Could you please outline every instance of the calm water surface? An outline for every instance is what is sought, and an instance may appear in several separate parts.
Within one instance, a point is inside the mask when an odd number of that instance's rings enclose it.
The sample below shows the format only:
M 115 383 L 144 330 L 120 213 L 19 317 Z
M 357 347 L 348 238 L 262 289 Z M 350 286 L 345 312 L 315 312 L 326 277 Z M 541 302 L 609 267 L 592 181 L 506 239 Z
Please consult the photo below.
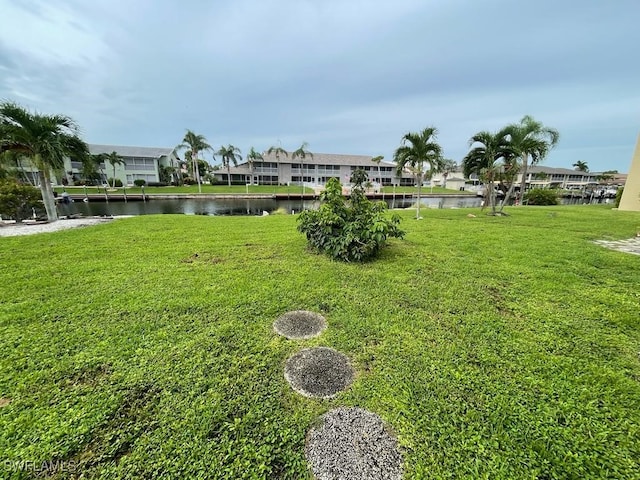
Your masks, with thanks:
M 85 216 L 120 215 L 174 214 L 203 215 L 260 215 L 265 211 L 270 213 L 279 209 L 283 209 L 288 213 L 300 211 L 306 209 L 318 209 L 319 201 L 260 199 L 152 199 L 145 202 L 139 201 L 84 202 L 79 200 L 69 204 L 60 203 L 58 206 L 60 215 L 81 214 Z M 480 207 L 481 198 L 471 196 L 462 198 L 440 197 L 423 197 L 421 201 L 422 205 L 432 208 L 453 208 Z M 390 208 L 408 208 L 415 204 L 415 199 L 390 198 L 384 200 Z

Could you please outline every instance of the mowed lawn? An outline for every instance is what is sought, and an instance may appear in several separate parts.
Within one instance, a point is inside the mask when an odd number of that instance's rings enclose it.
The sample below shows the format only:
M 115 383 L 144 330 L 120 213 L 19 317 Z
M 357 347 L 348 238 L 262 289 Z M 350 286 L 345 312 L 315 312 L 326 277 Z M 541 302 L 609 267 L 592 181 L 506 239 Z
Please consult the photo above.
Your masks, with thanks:
M 337 263 L 306 251 L 304 237 L 296 232 L 296 216 L 243 217 L 151 216 L 122 219 L 105 225 L 26 237 L 0 238 L 0 398 L 0 478 L 32 478 L 25 462 L 72 466 L 75 472 L 51 470 L 52 478 L 311 478 L 304 456 L 305 435 L 321 414 L 337 406 L 360 406 L 380 415 L 397 436 L 405 458 L 405 478 L 575 479 L 640 477 L 640 257 L 606 249 L 591 240 L 631 238 L 640 228 L 640 214 L 587 206 L 510 208 L 508 218 L 487 217 L 477 209 L 423 210 L 424 220 L 412 220 L 413 211 L 402 212 L 405 240 L 393 240 L 378 261 L 362 265 Z M 317 345 L 332 347 L 350 356 L 358 375 L 352 387 L 331 400 L 312 400 L 295 394 L 282 376 L 285 359 L 302 348 Z M 318 339 L 294 342 L 275 335 L 271 324 L 281 313 L 304 308 L 324 314 L 330 326 Z

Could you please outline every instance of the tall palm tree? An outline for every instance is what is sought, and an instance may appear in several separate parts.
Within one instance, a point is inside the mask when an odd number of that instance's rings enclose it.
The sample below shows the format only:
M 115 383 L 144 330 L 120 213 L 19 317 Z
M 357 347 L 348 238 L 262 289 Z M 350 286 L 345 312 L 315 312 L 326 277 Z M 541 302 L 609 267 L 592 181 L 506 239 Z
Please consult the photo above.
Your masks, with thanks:
M 192 162 L 194 175 L 198 185 L 199 193 L 202 193 L 198 162 L 198 153 L 206 151 L 211 151 L 212 149 L 211 145 L 207 143 L 206 139 L 203 135 L 197 134 L 188 129 L 181 144 L 176 147 L 176 149 L 189 149 L 191 152 L 191 160 Z
M 112 186 L 115 190 L 116 186 L 116 173 L 115 175 L 116 168 L 117 164 L 125 165 L 125 159 L 119 155 L 116 151 L 112 151 L 111 153 L 105 154 L 104 159 L 110 163 L 112 167 L 113 171 L 113 184 Z
M 511 125 L 514 127 L 511 136 L 513 145 L 519 150 L 522 164 L 522 178 L 520 188 L 520 196 L 524 195 L 529 159 L 531 157 L 531 165 L 535 165 L 543 160 L 551 149 L 556 145 L 559 139 L 559 132 L 552 128 L 544 126 L 542 123 L 535 120 L 529 115 L 525 115 L 521 120 L 519 124 Z
M 404 169 L 409 169 L 416 177 L 418 188 L 418 198 L 416 215 L 416 219 L 420 219 L 420 201 L 422 183 L 425 175 L 430 178 L 433 174 L 439 172 L 442 167 L 442 150 L 440 145 L 436 142 L 437 130 L 435 127 L 427 127 L 418 133 L 410 132 L 405 134 L 402 138 L 402 145 L 394 152 L 394 160 L 397 164 L 396 171 L 397 176 L 400 178 Z M 429 165 L 426 171 L 425 164 Z
M 442 171 L 443 181 L 442 188 L 447 188 L 447 179 L 451 172 L 455 171 L 458 167 L 457 163 L 451 159 L 443 159 L 441 173 Z
M 573 164 L 573 165 L 577 171 L 585 172 L 585 173 L 589 172 L 589 168 L 587 164 L 587 162 L 581 161 L 577 161 L 577 162 Z
M 382 182 L 380 170 L 380 163 L 384 158 L 384 156 L 380 155 L 379 155 L 372 158 L 371 161 L 377 165 L 378 175 L 378 180 L 380 183 L 381 186 L 382 184 Z
M 250 149 L 249 153 L 247 155 L 247 161 L 249 164 L 251 175 L 253 175 L 253 170 L 255 162 L 259 160 L 264 163 L 264 158 L 262 154 L 256 151 L 253 146 Z
M 292 161 L 298 158 L 300 159 L 301 171 L 301 180 L 302 178 L 301 184 L 303 187 L 303 193 L 304 191 L 304 160 L 308 157 L 313 159 L 313 155 L 308 149 L 309 144 L 305 140 L 299 148 L 292 153 Z
M 472 173 L 476 173 L 485 184 L 485 195 L 487 197 L 494 216 L 496 213 L 496 201 L 495 182 L 499 177 L 505 166 L 505 160 L 514 158 L 514 153 L 509 141 L 510 129 L 507 127 L 494 134 L 487 131 L 482 131 L 473 135 L 469 142 L 469 146 L 472 147 L 468 154 L 463 158 L 463 171 L 466 178 Z M 490 192 L 486 195 L 486 188 Z
M 0 153 L 7 151 L 12 151 L 20 153 L 29 159 L 37 168 L 41 192 L 48 219 L 52 222 L 58 219 L 51 181 L 51 170 L 63 169 L 65 156 L 80 160 L 88 154 L 88 146 L 79 136 L 79 129 L 77 125 L 70 117 L 62 115 L 44 115 L 30 112 L 24 108 L 12 102 L 2 102 L 0 106 Z
M 227 146 L 221 146 L 219 150 L 215 153 L 221 157 L 223 167 L 227 168 L 228 176 L 228 185 L 231 186 L 231 172 L 230 174 L 231 162 L 235 167 L 242 158 L 240 149 L 230 144 Z

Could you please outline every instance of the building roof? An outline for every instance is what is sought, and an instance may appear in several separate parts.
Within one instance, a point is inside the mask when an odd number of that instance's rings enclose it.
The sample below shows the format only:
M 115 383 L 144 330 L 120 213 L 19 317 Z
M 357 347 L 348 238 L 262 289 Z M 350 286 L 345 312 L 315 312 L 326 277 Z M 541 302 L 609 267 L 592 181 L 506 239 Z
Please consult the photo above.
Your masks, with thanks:
M 568 175 L 575 175 L 590 176 L 588 177 L 600 175 L 601 174 L 597 172 L 585 172 L 577 170 L 564 168 L 556 168 L 537 165 L 528 167 L 528 172 L 534 174 L 543 172 L 547 174 Z
M 156 158 L 164 156 L 168 156 L 173 152 L 174 148 L 148 147 L 127 146 L 109 145 L 89 144 L 89 150 L 91 154 L 110 153 L 114 151 L 118 153 L 118 155 L 125 157 L 147 157 Z
M 377 163 L 372 161 L 373 156 L 363 155 L 335 154 L 319 153 L 312 152 L 314 157 L 308 156 L 302 160 L 298 158 L 294 159 L 291 158 L 292 152 L 288 152 L 288 157 L 280 155 L 279 163 L 286 163 L 291 164 L 296 163 L 300 163 L 316 165 L 324 165 L 328 164 L 335 165 L 364 166 L 377 166 Z M 275 154 L 271 154 L 263 153 L 264 161 L 269 162 L 277 162 Z M 396 163 L 381 161 L 379 166 L 388 167 L 396 167 Z

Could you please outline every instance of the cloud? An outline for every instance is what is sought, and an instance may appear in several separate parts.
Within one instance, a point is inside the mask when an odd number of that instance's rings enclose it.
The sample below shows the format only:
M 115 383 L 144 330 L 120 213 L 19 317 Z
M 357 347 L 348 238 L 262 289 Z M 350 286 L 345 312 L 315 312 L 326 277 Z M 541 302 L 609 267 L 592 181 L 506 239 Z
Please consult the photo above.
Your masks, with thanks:
M 453 0 L 448 2 L 416 0 L 305 0 L 167 1 L 79 0 L 28 1 L 18 5 L 0 0 L 0 8 L 10 27 L 0 32 L 0 98 L 11 98 L 37 109 L 72 115 L 82 126 L 90 142 L 169 146 L 177 145 L 187 127 L 203 134 L 215 145 L 232 143 L 247 151 L 251 145 L 261 150 L 280 140 L 286 148 L 295 148 L 306 139 L 317 152 L 384 154 L 389 161 L 403 133 L 435 124 L 447 156 L 458 160 L 466 153 L 468 137 L 480 130 L 494 130 L 527 114 L 561 131 L 561 142 L 545 163 L 568 167 L 580 157 L 593 169 L 627 168 L 638 127 L 640 65 L 633 61 L 640 38 L 635 22 L 638 11 L 635 0 L 620 0 L 614 4 L 596 2 L 579 5 L 567 0 L 530 2 Z M 34 35 L 22 35 L 26 28 Z

